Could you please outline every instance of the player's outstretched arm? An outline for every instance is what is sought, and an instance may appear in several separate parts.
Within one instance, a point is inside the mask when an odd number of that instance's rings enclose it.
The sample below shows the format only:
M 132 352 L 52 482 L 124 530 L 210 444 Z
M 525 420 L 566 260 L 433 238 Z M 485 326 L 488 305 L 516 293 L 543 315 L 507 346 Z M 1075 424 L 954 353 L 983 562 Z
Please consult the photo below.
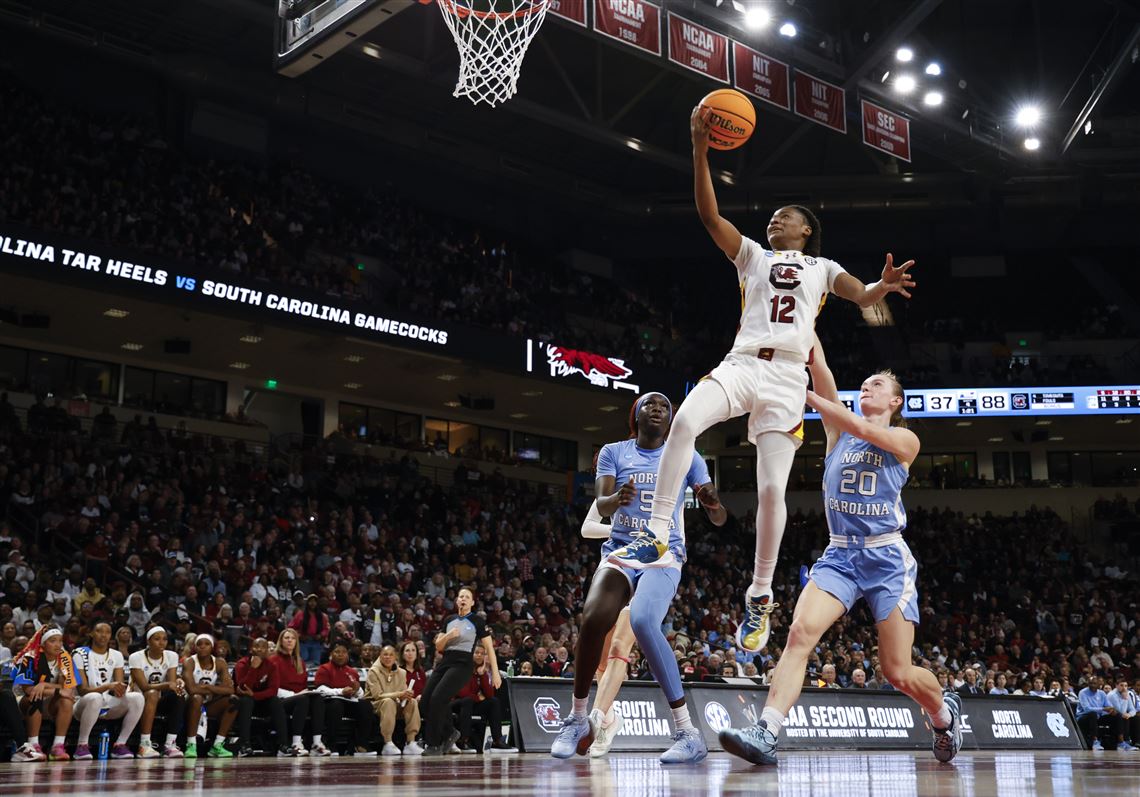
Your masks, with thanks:
M 902 462 L 909 465 L 918 454 L 920 447 L 920 440 L 911 430 L 900 427 L 885 427 L 874 424 L 849 410 L 839 402 L 827 400 L 810 389 L 807 393 L 807 403 L 818 411 L 826 425 L 831 424 L 837 429 L 867 441 L 893 454 Z
M 830 369 L 820 340 L 816 334 L 808 368 L 811 378 L 812 388 L 817 395 L 826 400 L 837 403 L 839 402 L 838 390 L 833 374 Z M 826 439 L 826 452 L 830 452 L 838 439 L 840 431 L 835 425 L 828 423 L 825 417 L 824 424 Z
M 881 280 L 866 286 L 857 278 L 845 272 L 836 277 L 833 291 L 836 295 L 853 302 L 862 307 L 870 307 L 892 292 L 896 292 L 906 298 L 911 298 L 910 289 L 917 285 L 908 270 L 914 265 L 914 260 L 909 260 L 899 266 L 894 266 L 892 253 L 887 253 Z
M 742 243 L 742 235 L 734 225 L 720 215 L 707 158 L 708 153 L 709 127 L 707 117 L 708 111 L 697 105 L 691 115 L 691 135 L 693 144 L 694 186 L 695 199 L 699 217 L 716 244 L 730 259 L 735 260 L 740 251 Z
M 580 532 L 582 537 L 586 539 L 604 539 L 609 537 L 612 527 L 602 522 L 602 515 L 599 509 L 597 499 L 591 505 L 588 513 L 581 526 Z

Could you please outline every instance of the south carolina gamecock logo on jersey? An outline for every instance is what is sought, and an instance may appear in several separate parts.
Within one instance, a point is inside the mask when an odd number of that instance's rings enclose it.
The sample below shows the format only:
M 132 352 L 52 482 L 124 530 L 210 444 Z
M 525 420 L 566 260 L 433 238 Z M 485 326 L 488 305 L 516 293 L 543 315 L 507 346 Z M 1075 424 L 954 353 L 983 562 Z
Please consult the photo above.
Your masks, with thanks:
M 800 273 L 802 266 L 790 263 L 778 263 L 771 266 L 769 281 L 774 287 L 784 289 L 792 289 L 798 286 L 801 282 Z
M 538 697 L 533 704 L 536 719 L 541 728 L 548 733 L 557 733 L 561 729 L 562 721 L 559 702 L 550 697 Z

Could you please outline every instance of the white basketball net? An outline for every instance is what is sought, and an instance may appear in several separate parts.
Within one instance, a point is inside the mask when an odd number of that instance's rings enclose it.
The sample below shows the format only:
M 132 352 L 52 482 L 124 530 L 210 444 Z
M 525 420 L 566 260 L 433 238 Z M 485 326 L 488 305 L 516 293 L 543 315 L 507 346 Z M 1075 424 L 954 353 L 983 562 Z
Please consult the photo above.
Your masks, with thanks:
M 546 0 L 437 0 L 442 16 L 456 43 L 460 57 L 459 74 L 454 97 L 466 96 L 474 104 L 485 102 L 493 107 L 513 96 L 516 92 L 522 62 L 528 47 L 544 20 L 548 7 Z M 480 11 L 479 5 L 489 9 Z

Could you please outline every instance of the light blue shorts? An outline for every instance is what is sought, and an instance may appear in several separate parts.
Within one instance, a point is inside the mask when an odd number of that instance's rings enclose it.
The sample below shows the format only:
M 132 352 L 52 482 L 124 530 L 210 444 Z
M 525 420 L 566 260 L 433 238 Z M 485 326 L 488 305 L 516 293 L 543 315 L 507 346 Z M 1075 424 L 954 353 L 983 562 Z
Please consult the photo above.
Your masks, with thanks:
M 810 571 L 809 578 L 818 588 L 838 599 L 849 613 L 861 596 L 866 599 L 876 623 L 884 621 L 897 606 L 901 610 L 904 618 L 916 624 L 920 622 L 918 595 L 916 587 L 917 563 L 905 541 L 901 540 L 895 543 L 875 548 L 845 548 L 829 545 Z

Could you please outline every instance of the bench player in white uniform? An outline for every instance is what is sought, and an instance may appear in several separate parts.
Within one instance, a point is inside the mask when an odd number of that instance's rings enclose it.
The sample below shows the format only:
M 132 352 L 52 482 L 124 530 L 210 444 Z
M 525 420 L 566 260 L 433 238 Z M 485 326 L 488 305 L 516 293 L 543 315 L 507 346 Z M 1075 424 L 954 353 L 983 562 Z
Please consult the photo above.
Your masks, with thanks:
M 737 268 L 742 305 L 740 323 L 733 347 L 723 361 L 687 396 L 676 415 L 661 459 L 648 533 L 609 556 L 610 560 L 632 568 L 668 566 L 668 526 L 698 435 L 717 423 L 748 413 L 748 435 L 757 452 L 756 548 L 753 579 L 745 595 L 745 617 L 737 631 L 738 647 L 757 653 L 768 641 L 773 603 L 772 581 L 787 514 L 784 495 L 796 450 L 802 442 L 802 415 L 807 383 L 806 366 L 812 345 L 815 319 L 829 292 L 867 308 L 893 291 L 907 297 L 914 283 L 908 272 L 913 260 L 896 267 L 889 253 L 879 281 L 866 286 L 835 262 L 820 256 L 821 226 L 810 210 L 799 206 L 780 207 L 771 217 L 766 232 L 770 249 L 742 235 L 734 225 L 720 216 L 707 160 L 709 125 L 698 105 L 691 116 L 696 202 L 699 215 L 713 240 Z
M 101 715 L 107 719 L 123 718 L 120 734 L 109 754 L 113 758 L 134 758 L 127 742 L 144 710 L 144 699 L 140 693 L 129 691 L 125 670 L 125 663 L 122 653 L 110 646 L 112 631 L 110 624 L 100 622 L 93 627 L 90 645 L 75 650 L 75 662 L 83 680 L 79 687 L 79 698 L 76 703 L 75 716 L 80 724 L 74 760 L 91 760 L 93 756 L 90 746 L 90 734 Z
M 131 654 L 128 663 L 133 691 L 140 693 L 144 699 L 144 709 L 140 723 L 141 736 L 138 754 L 140 758 L 159 757 L 159 747 L 167 757 L 182 757 L 182 752 L 176 744 L 176 738 L 184 718 L 186 703 L 186 692 L 181 678 L 178 653 L 167 649 L 167 634 L 165 628 L 156 625 L 146 631 L 146 644 L 144 648 Z M 155 716 L 160 710 L 165 718 L 164 743 L 154 744 L 151 737 Z
M 810 572 L 810 579 L 797 602 L 788 641 L 775 670 L 761 718 L 744 730 L 724 729 L 718 735 L 724 749 L 756 764 L 775 764 L 778 739 L 787 714 L 800 695 L 808 658 L 828 628 L 852 609 L 861 596 L 867 601 L 877 626 L 880 663 L 889 683 L 918 702 L 932 720 L 934 757 L 948 763 L 961 748 L 960 697 L 951 689 L 944 694 L 935 674 L 913 664 L 914 627 L 920 620 L 916 587 L 917 565 L 902 536 L 907 517 L 900 497 L 910 464 L 919 453 L 920 441 L 902 420 L 903 390 L 890 372 L 876 373 L 862 383 L 859 401 L 862 418 L 840 404 L 834 380 L 817 342 L 814 361 L 810 367 L 814 390 L 808 393 L 808 403 L 821 413 L 827 438 L 823 487 L 825 509 L 831 542 Z
M 224 742 L 238 714 L 238 706 L 234 692 L 234 686 L 226 661 L 214 655 L 214 638 L 208 634 L 198 634 L 194 644 L 195 654 L 184 660 L 182 677 L 188 696 L 186 727 L 186 746 L 184 757 L 194 758 L 198 757 L 197 744 L 198 732 L 203 710 L 210 719 L 219 719 L 219 728 L 214 745 L 207 751 L 207 756 L 213 758 L 231 758 L 234 754 L 224 746 Z

